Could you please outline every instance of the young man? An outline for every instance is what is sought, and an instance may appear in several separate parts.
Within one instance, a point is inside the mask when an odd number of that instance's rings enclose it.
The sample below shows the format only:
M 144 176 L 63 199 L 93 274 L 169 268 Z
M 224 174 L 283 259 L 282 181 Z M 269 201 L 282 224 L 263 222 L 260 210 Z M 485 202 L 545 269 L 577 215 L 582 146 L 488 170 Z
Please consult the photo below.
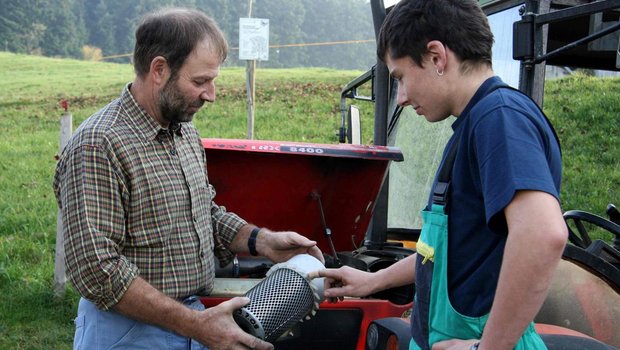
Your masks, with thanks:
M 213 288 L 214 272 L 214 253 L 224 265 L 238 252 L 260 254 L 276 262 L 284 261 L 298 253 L 309 253 L 323 261 L 322 254 L 314 242 L 293 232 L 273 232 L 253 226 L 213 202 L 215 194 L 207 179 L 205 154 L 196 130 L 190 121 L 203 104 L 215 100 L 215 80 L 227 53 L 227 44 L 217 25 L 201 12 L 182 9 L 168 9 L 146 16 L 137 29 L 134 56 L 135 80 L 126 86 L 120 97 L 89 118 L 80 126 L 63 152 L 56 171 L 54 188 L 63 217 L 68 277 L 82 297 L 79 304 L 74 347 L 81 349 L 201 349 L 204 345 L 212 349 L 271 349 L 272 345 L 246 334 L 235 323 L 231 313 L 249 302 L 248 298 L 234 298 L 206 311 L 196 295 L 208 295 Z
M 442 121 L 452 114 L 457 117 L 453 125 L 454 134 L 448 143 L 428 206 L 422 214 L 424 223 L 416 254 L 376 273 L 369 273 L 347 268 L 319 271 L 314 275 L 331 278 L 338 287 L 325 290 L 325 297 L 365 296 L 383 289 L 416 282 L 416 294 L 411 324 L 413 338 L 409 349 L 476 349 L 481 350 L 546 349 L 544 344 L 533 328 L 532 321 L 545 299 L 554 270 L 560 259 L 567 240 L 567 232 L 559 202 L 561 175 L 561 157 L 559 145 L 551 126 L 534 102 L 519 92 L 509 89 L 493 72 L 491 64 L 492 35 L 485 15 L 475 0 L 403 0 L 392 9 L 385 20 L 378 39 L 378 56 L 384 60 L 392 77 L 398 82 L 398 104 L 411 107 L 430 122 Z M 447 196 L 442 197 L 442 184 L 448 184 Z

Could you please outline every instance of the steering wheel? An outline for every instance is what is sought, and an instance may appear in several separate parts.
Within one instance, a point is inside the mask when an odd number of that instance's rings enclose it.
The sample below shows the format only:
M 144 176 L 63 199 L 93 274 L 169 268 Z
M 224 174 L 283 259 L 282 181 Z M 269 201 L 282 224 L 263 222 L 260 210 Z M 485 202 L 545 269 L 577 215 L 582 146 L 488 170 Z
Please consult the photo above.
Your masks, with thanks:
M 601 228 L 606 230 L 614 235 L 616 240 L 620 239 L 620 225 L 616 224 L 597 215 L 583 211 L 577 210 L 571 210 L 564 213 L 564 218 L 567 224 L 569 235 L 569 241 L 580 248 L 586 249 L 592 242 L 584 223 L 585 222 L 593 224 Z M 574 232 L 569 223 L 573 222 L 575 227 L 577 228 L 577 232 Z

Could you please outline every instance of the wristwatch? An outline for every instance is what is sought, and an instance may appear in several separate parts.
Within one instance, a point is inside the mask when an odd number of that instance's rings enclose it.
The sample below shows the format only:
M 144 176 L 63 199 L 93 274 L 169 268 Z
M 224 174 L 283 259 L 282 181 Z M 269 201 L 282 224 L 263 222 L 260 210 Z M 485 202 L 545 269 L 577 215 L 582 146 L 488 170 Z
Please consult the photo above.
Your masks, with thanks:
M 480 344 L 481 343 L 477 342 L 475 343 L 471 346 L 470 350 L 478 350 L 478 348 Z

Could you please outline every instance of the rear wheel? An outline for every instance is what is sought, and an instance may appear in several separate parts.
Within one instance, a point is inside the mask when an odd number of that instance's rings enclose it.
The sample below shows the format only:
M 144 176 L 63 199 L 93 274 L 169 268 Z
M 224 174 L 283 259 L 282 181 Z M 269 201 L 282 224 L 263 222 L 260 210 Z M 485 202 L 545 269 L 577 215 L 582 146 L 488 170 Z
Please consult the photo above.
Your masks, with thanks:
M 581 350 L 585 349 L 592 350 L 616 350 L 618 349 L 600 342 L 592 338 L 575 336 L 552 334 L 541 334 L 542 339 L 549 350 Z

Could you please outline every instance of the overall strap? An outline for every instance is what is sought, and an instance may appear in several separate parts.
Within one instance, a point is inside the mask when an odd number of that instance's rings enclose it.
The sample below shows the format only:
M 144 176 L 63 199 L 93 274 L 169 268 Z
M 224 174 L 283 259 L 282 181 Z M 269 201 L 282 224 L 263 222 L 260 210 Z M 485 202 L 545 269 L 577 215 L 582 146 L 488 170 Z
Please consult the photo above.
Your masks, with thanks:
M 437 181 L 433 189 L 432 202 L 435 205 L 440 205 L 445 207 L 447 203 L 452 171 L 460 139 L 460 136 L 450 144 L 445 158 L 440 169 L 438 170 Z

